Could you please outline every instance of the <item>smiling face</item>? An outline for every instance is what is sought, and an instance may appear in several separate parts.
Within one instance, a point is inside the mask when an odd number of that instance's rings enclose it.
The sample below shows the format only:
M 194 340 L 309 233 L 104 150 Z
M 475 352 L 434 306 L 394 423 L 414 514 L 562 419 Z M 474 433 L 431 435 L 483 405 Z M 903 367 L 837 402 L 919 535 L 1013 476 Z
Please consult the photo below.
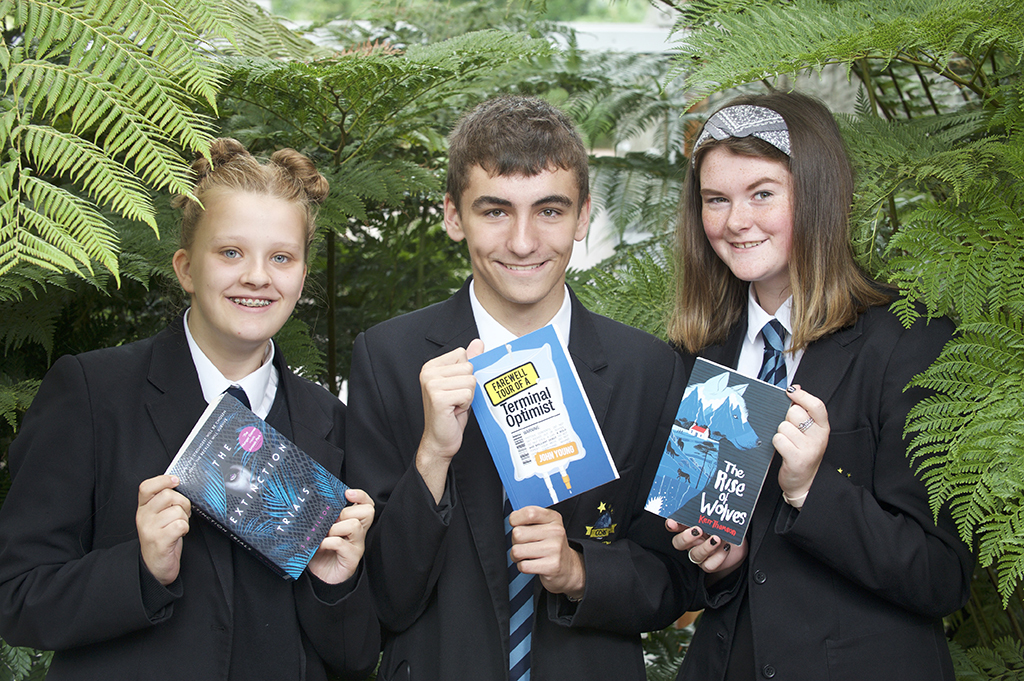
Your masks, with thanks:
M 304 255 L 306 245 L 304 212 L 300 206 L 274 197 L 235 191 L 210 192 L 204 197 L 205 211 L 198 224 L 191 248 L 177 250 L 172 261 L 182 288 L 191 295 L 189 329 L 200 348 L 228 379 L 242 378 L 260 366 L 267 342 L 283 325 L 291 313 L 302 290 L 306 271 Z
M 445 197 L 445 226 L 450 237 L 455 241 L 466 240 L 471 258 L 476 295 L 485 309 L 507 329 L 520 335 L 541 327 L 551 320 L 563 302 L 565 273 L 571 256 L 574 242 L 585 238 L 589 226 L 590 198 L 580 207 L 578 190 L 573 173 L 561 169 L 544 171 L 534 176 L 492 176 L 477 164 L 470 168 L 467 186 L 457 207 L 450 196 Z
M 789 264 L 793 227 L 793 185 L 791 173 L 782 162 L 759 157 L 737 155 L 725 148 L 717 147 L 708 152 L 700 166 L 700 189 L 703 227 L 710 244 L 718 256 L 738 279 L 752 283 L 759 303 L 770 315 L 790 296 Z

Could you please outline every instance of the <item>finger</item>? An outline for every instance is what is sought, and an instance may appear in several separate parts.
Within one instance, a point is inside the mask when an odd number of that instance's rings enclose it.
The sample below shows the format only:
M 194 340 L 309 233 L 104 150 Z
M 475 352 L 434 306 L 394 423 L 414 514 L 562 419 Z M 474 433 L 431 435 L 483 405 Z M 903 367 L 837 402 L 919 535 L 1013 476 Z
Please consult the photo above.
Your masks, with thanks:
M 166 489 L 172 489 L 176 487 L 180 484 L 180 479 L 176 476 L 166 474 L 143 480 L 139 487 L 139 507 L 148 503 L 158 494 Z
M 484 352 L 485 347 L 483 341 L 479 339 L 476 339 L 467 346 L 467 359 L 471 359 Z
M 551 509 L 537 506 L 526 506 L 518 510 L 512 512 L 509 517 L 509 522 L 512 527 L 517 527 L 550 523 L 556 523 L 561 524 L 561 516 L 558 512 Z
M 345 497 L 351 504 L 365 504 L 374 507 L 374 502 L 367 492 L 361 489 L 350 488 L 345 491 Z
M 367 528 L 372 524 L 374 513 L 373 507 L 365 504 L 357 504 L 346 507 L 339 515 L 338 521 L 351 519 L 358 521 L 362 527 Z
M 672 540 L 674 548 L 681 551 L 687 551 L 705 541 L 702 531 L 699 528 L 691 527 L 686 530 L 675 535 Z
M 813 395 L 799 387 L 801 386 L 794 384 L 787 393 L 794 404 L 802 408 L 807 415 L 814 419 L 820 426 L 828 423 L 827 409 L 822 401 Z
M 363 526 L 358 519 L 352 518 L 348 518 L 335 522 L 331 527 L 327 536 L 332 537 L 347 538 L 349 539 L 364 536 Z
M 722 566 L 728 558 L 732 549 L 732 545 L 726 542 L 722 542 L 719 548 L 717 548 L 704 559 L 701 565 L 702 569 L 708 572 L 713 572 Z
M 691 561 L 698 564 L 702 564 L 717 550 L 721 549 L 723 541 L 716 536 L 710 536 L 704 541 L 689 549 L 688 553 Z

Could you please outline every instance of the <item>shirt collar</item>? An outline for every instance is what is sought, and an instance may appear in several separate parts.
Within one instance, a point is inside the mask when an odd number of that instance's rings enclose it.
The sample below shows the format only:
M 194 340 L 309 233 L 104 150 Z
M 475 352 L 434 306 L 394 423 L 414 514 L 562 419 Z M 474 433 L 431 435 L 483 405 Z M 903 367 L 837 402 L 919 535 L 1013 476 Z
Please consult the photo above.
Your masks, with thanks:
M 189 307 L 184 316 L 184 328 L 192 359 L 197 372 L 205 401 L 209 404 L 232 385 L 238 385 L 244 390 L 250 401 L 252 411 L 262 418 L 266 418 L 274 399 L 278 382 L 277 370 L 273 363 L 276 347 L 270 341 L 260 367 L 242 379 L 235 381 L 231 381 L 225 377 L 205 354 L 193 338 L 188 326 Z
M 469 289 L 471 306 L 479 337 L 483 342 L 486 350 L 498 347 L 515 339 L 517 336 L 503 326 L 485 310 L 476 295 L 474 286 L 475 282 L 471 280 Z M 571 298 L 566 285 L 562 304 L 558 311 L 548 323 L 555 326 L 564 342 L 568 346 L 571 324 Z
M 755 297 L 752 283 L 748 288 L 748 324 L 746 335 L 748 342 L 753 343 L 762 329 L 770 320 L 775 319 L 782 325 L 788 334 L 787 339 L 792 339 L 791 313 L 792 309 L 792 296 L 788 297 L 777 310 L 774 316 L 769 314 L 760 306 Z

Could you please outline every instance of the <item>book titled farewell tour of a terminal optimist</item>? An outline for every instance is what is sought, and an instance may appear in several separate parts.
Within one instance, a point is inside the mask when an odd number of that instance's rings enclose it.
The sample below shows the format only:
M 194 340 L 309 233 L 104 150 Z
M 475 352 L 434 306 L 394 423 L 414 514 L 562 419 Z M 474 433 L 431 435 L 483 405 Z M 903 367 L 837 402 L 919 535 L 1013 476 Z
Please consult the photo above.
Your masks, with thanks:
M 298 579 L 347 502 L 344 496 L 347 486 L 235 398 L 225 393 L 211 403 L 200 418 L 166 471 L 182 480 L 177 490 L 187 497 L 200 515 L 227 534 L 283 578 Z
M 732 544 L 741 544 L 774 453 L 772 440 L 791 403 L 784 389 L 740 374 L 725 367 L 698 357 L 681 401 L 645 507 L 650 511 L 688 526 L 695 526 Z
M 601 430 L 565 345 L 554 327 L 549 325 L 471 359 L 477 384 L 472 407 L 513 508 L 518 509 L 528 505 L 549 506 L 619 477 Z

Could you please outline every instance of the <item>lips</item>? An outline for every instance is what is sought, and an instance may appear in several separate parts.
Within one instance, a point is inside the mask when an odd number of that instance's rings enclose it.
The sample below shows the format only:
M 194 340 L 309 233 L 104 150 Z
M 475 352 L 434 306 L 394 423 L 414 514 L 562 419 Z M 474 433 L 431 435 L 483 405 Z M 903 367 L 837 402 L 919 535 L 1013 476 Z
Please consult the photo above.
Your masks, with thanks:
M 273 301 L 264 299 L 248 298 L 230 298 L 231 301 L 244 307 L 257 308 L 269 306 Z

